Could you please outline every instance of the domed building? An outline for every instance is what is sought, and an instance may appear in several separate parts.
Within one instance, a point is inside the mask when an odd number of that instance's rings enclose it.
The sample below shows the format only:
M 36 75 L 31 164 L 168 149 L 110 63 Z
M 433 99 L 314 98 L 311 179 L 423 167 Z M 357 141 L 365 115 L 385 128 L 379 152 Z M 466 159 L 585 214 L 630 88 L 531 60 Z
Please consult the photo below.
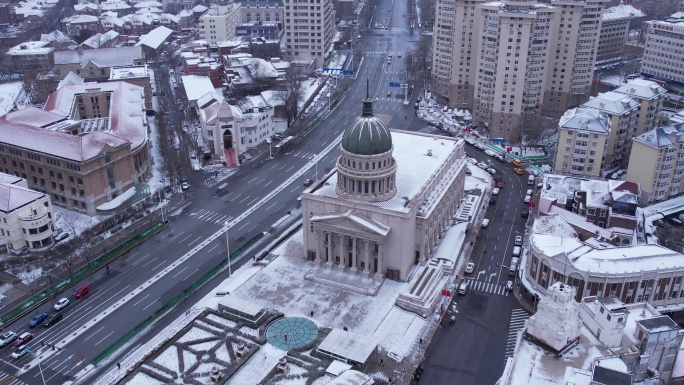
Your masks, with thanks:
M 343 133 L 338 161 L 335 168 L 302 194 L 305 258 L 316 262 L 315 268 L 306 275 L 311 279 L 329 282 L 335 281 L 364 290 L 369 294 L 374 294 L 385 278 L 406 281 L 412 267 L 429 259 L 439 241 L 448 229 L 464 195 L 465 167 L 465 153 L 462 139 L 402 131 L 390 130 L 382 119 L 374 114 L 372 102 L 367 94 L 361 113 Z

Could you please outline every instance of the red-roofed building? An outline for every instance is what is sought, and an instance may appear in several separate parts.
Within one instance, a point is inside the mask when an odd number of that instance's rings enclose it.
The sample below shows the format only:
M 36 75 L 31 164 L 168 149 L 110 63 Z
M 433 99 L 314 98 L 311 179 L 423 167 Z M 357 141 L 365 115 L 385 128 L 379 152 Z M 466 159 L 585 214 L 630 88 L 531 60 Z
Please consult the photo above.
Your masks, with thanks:
M 0 119 L 0 169 L 6 173 L 26 179 L 29 187 L 49 194 L 55 204 L 92 215 L 97 214 L 97 207 L 117 197 L 149 177 L 149 156 L 147 142 L 147 125 L 142 87 L 124 82 L 78 84 L 62 87 L 48 97 L 44 110 L 31 107 L 10 113 Z

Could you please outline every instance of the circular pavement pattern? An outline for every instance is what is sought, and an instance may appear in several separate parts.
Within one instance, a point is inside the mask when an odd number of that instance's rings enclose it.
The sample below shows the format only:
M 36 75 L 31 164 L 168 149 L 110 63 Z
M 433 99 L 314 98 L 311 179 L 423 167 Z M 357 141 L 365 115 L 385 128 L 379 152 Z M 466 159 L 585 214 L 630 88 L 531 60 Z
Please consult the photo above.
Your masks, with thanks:
M 318 329 L 314 322 L 307 319 L 299 317 L 288 317 L 277 320 L 268 327 L 267 334 L 267 341 L 278 348 L 286 351 L 304 346 L 314 341 L 318 335 Z

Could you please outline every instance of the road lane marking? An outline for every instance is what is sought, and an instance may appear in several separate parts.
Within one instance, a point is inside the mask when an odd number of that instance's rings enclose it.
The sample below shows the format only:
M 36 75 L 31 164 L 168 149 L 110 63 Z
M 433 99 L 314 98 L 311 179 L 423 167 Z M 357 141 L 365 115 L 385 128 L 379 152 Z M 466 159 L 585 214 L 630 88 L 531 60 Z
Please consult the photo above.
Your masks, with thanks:
M 192 272 L 187 276 L 187 277 L 182 280 L 183 281 L 184 281 L 189 278 L 200 269 L 198 268 L 197 268 Z
M 174 275 L 171 277 L 175 279 L 175 278 L 188 268 L 187 266 L 185 267 L 179 271 Z
M 146 295 L 138 301 L 133 304 L 133 306 L 136 306 L 145 299 L 151 295 L 149 292 L 147 295 Z
M 97 346 L 100 343 L 106 339 L 114 333 L 114 331 L 111 332 L 106 336 L 96 343 L 93 345 Z
M 143 311 L 150 307 L 151 306 L 161 298 L 159 298 L 157 299 L 149 304 L 149 305 L 144 308 L 143 307 Z
M 248 225 L 249 225 L 250 222 L 246 222 L 244 225 L 239 228 L 238 227 L 238 231 L 242 230 L 242 229 Z
M 104 326 L 103 326 L 88 337 L 83 340 L 86 341 L 92 337 L 96 334 L 100 332 L 100 331 L 104 329 Z
M 249 196 L 248 195 L 246 196 L 241 200 L 237 202 L 240 203 L 240 204 L 244 202 L 245 200 L 249 199 Z
M 141 268 L 146 266 L 152 262 L 156 259 L 156 257 L 152 259 L 151 259 L 146 263 L 144 265 L 140 266 Z

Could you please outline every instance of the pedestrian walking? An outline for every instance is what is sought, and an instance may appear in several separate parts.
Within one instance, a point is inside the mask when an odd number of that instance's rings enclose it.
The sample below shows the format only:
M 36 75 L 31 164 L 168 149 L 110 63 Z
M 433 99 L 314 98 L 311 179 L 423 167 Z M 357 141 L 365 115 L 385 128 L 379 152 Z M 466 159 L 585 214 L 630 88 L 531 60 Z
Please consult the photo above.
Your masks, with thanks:
M 380 362 L 380 366 L 384 366 L 384 359 L 381 358 Z
M 313 309 L 310 313 L 310 316 L 313 317 L 314 316 L 314 312 Z
M 121 367 L 121 366 L 120 362 L 117 362 L 117 368 L 120 369 Z
M 287 341 L 288 339 L 288 335 L 286 334 L 284 334 L 284 340 Z

